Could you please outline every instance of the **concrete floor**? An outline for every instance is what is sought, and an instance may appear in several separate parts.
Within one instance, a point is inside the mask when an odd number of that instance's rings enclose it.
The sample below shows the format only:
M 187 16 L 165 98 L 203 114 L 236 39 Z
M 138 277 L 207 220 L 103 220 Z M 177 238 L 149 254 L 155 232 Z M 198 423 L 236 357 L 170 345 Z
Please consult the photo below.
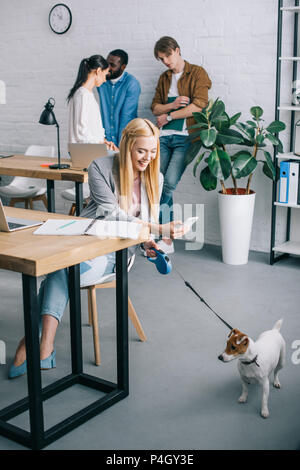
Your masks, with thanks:
M 270 416 L 266 421 L 259 416 L 261 393 L 257 386 L 251 385 L 248 403 L 243 405 L 237 403 L 241 386 L 236 362 L 224 364 L 216 359 L 224 348 L 228 333 L 226 328 L 187 288 L 174 270 L 169 276 L 159 275 L 154 266 L 138 255 L 130 275 L 130 295 L 148 337 L 147 343 L 138 342 L 135 332 L 130 324 L 130 396 L 50 445 L 46 449 L 120 449 L 155 449 L 159 450 L 176 449 L 192 450 L 201 449 L 300 449 L 300 365 L 292 364 L 292 343 L 300 338 L 299 300 L 300 260 L 292 257 L 270 267 L 267 254 L 250 252 L 249 263 L 244 266 L 229 266 L 222 263 L 220 248 L 209 246 L 200 251 L 185 251 L 183 242 L 177 242 L 173 263 L 213 308 L 231 324 L 255 339 L 263 331 L 272 327 L 276 320 L 284 318 L 282 333 L 287 343 L 287 362 L 280 375 L 282 390 L 270 388 Z M 6 342 L 8 364 L 0 366 L 0 409 L 26 395 L 26 376 L 11 381 L 7 379 L 8 368 L 11 363 L 17 342 L 23 333 L 20 275 L 0 270 L 0 339 Z M 85 371 L 110 380 L 115 380 L 114 291 L 97 292 L 99 306 L 102 362 L 100 368 L 93 365 L 92 331 L 86 324 L 87 308 L 85 293 L 82 298 Z M 77 386 L 44 403 L 46 429 L 99 397 L 99 393 Z M 69 314 L 67 310 L 56 337 L 57 365 L 56 370 L 41 372 L 44 386 L 70 372 Z M 0 436 L 0 449 L 24 449 L 19 445 Z M 11 421 L 27 429 L 29 417 L 26 413 Z

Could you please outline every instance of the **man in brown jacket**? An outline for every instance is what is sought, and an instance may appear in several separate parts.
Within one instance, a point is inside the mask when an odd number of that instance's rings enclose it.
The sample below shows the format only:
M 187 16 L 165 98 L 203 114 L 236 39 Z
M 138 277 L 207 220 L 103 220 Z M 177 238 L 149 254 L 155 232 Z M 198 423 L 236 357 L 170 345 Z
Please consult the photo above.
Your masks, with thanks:
M 164 176 L 164 184 L 160 202 L 161 210 L 160 218 L 162 224 L 173 219 L 173 193 L 185 169 L 185 153 L 189 145 L 188 136 L 191 131 L 187 128 L 195 123 L 192 113 L 200 111 L 208 105 L 208 90 L 211 86 L 211 81 L 203 68 L 189 63 L 181 57 L 180 48 L 175 39 L 165 36 L 157 41 L 154 48 L 154 56 L 168 68 L 159 78 L 152 104 L 151 109 L 157 120 L 157 125 L 161 129 L 160 138 L 161 171 Z M 159 245 L 166 252 L 171 253 L 175 250 L 171 241 L 165 238 Z

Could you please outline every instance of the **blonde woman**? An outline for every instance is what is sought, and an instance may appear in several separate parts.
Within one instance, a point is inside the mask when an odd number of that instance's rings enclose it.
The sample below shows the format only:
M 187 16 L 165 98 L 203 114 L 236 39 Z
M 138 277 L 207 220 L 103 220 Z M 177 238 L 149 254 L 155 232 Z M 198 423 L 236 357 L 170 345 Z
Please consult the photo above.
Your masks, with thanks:
M 165 235 L 174 238 L 180 237 L 186 232 L 181 222 L 172 222 L 162 225 L 158 223 L 159 215 L 159 203 L 163 180 L 162 176 L 159 172 L 160 159 L 159 148 L 159 131 L 151 122 L 145 119 L 136 118 L 127 125 L 123 132 L 120 144 L 120 154 L 97 159 L 89 166 L 89 181 L 91 200 L 80 215 L 88 218 L 103 217 L 112 220 L 121 220 L 134 221 L 145 225 L 149 228 L 152 235 L 144 245 L 147 255 L 156 256 L 151 248 L 158 248 L 154 240 L 154 236 Z M 64 269 L 48 275 L 41 285 L 39 295 L 40 314 L 42 319 L 42 332 L 40 346 L 41 369 L 50 369 L 56 366 L 54 343 L 57 327 L 62 317 L 69 298 L 68 291 L 68 271 Z M 114 272 L 115 266 L 115 252 L 80 264 L 80 285 L 90 285 L 103 276 Z M 14 363 L 10 369 L 9 374 L 10 379 L 27 373 L 25 342 L 23 337 L 16 352 Z M 130 257 L 135 253 L 136 247 L 128 248 L 128 253 Z

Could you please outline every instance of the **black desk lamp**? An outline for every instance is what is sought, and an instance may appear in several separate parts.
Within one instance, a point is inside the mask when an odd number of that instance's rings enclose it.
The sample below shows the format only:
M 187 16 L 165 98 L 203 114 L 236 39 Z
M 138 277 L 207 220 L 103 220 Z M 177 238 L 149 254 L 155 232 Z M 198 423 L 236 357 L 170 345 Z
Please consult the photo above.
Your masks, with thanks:
M 55 102 L 54 98 L 49 98 L 48 102 L 46 103 L 45 108 L 42 113 L 39 120 L 39 123 L 46 125 L 55 125 L 57 129 L 58 154 L 58 164 L 53 164 L 48 167 L 51 169 L 65 169 L 70 167 L 70 165 L 66 164 L 61 164 L 60 161 L 60 145 L 59 130 L 59 126 L 56 120 L 55 114 L 54 114 L 53 110 L 55 103 Z

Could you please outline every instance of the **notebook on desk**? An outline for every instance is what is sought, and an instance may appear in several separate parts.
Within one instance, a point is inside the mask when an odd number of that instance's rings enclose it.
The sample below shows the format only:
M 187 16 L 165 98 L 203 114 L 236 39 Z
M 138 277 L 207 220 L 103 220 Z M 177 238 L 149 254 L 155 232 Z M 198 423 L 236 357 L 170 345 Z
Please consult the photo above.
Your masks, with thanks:
M 0 199 L 0 231 L 5 232 L 10 232 L 34 226 L 40 225 L 44 222 L 34 220 L 22 219 L 18 218 L 6 217 L 3 206 L 1 198 Z
M 33 233 L 36 235 L 72 236 L 87 235 L 97 236 L 101 238 L 123 238 L 138 239 L 143 224 L 133 222 L 121 221 L 111 221 L 92 219 L 49 219 Z
M 88 168 L 91 162 L 97 158 L 109 155 L 106 144 L 101 144 L 79 143 L 68 143 L 68 149 L 71 159 L 72 164 L 72 168 L 77 169 L 83 170 Z

